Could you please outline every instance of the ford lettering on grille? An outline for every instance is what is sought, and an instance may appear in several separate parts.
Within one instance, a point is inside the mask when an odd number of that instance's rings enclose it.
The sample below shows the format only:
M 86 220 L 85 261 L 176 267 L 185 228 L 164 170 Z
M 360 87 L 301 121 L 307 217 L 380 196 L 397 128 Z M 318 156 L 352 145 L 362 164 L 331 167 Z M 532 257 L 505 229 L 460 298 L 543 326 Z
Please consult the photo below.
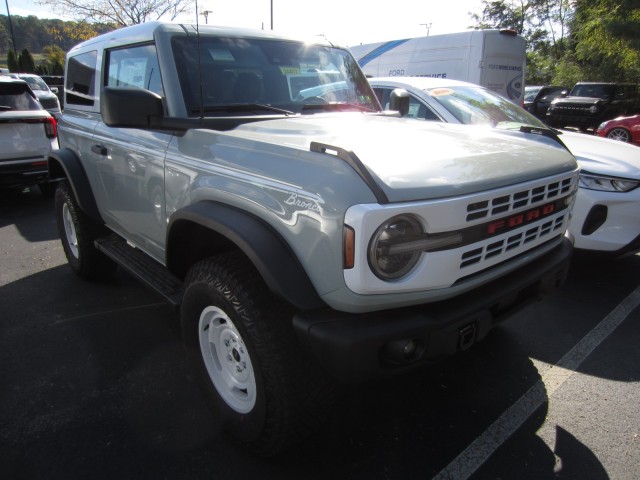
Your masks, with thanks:
M 487 225 L 486 233 L 490 236 L 508 231 L 538 220 L 551 214 L 556 211 L 556 207 L 555 203 L 551 203 L 532 209 L 492 222 Z

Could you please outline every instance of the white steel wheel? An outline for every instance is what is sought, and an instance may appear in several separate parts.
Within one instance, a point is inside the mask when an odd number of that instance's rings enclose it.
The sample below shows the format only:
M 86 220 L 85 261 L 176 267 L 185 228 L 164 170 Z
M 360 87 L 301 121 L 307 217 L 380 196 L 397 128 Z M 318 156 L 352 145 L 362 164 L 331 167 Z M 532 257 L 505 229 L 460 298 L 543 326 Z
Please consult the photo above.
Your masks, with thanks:
M 98 280 L 110 277 L 118 265 L 97 249 L 94 244 L 95 240 L 110 233 L 105 226 L 90 217 L 81 209 L 69 184 L 65 181 L 60 181 L 55 192 L 55 202 L 56 221 L 61 242 L 69 265 L 76 274 L 87 279 Z
M 62 220 L 64 228 L 64 232 L 69 250 L 72 255 L 77 259 L 79 258 L 79 253 L 77 236 L 73 218 L 70 211 L 68 203 L 64 202 L 62 206 Z
M 219 395 L 228 406 L 239 413 L 247 413 L 253 410 L 256 402 L 256 380 L 250 356 L 240 333 L 229 317 L 220 309 L 210 305 L 201 312 L 199 323 L 199 342 L 202 356 L 207 372 Z

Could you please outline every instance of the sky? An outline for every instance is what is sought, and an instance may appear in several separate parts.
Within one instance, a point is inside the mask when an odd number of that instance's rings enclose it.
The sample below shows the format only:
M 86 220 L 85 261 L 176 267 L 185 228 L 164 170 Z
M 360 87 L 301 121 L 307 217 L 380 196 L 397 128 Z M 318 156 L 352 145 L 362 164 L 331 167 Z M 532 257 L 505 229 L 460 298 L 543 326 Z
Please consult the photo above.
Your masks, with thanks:
M 271 8 L 273 4 L 273 26 L 275 31 L 305 37 L 323 35 L 331 42 L 345 46 L 389 40 L 464 31 L 472 23 L 469 12 L 480 13 L 482 6 L 481 0 L 451 0 L 445 1 L 425 0 L 217 0 L 198 0 L 198 12 L 209 12 L 207 23 L 215 25 L 271 29 Z M 34 15 L 40 18 L 61 18 L 46 7 L 39 5 L 33 0 L 8 0 L 10 14 L 23 16 Z M 195 7 L 189 16 L 179 19 L 187 23 L 196 23 Z M 6 14 L 6 4 L 0 1 L 0 14 Z M 199 15 L 199 22 L 205 23 L 204 15 Z

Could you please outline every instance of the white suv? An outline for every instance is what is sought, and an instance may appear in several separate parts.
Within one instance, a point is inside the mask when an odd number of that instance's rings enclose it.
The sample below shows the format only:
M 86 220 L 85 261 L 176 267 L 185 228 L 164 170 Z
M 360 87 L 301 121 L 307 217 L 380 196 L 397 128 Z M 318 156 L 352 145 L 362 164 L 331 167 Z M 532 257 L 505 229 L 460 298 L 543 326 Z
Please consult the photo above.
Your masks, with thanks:
M 44 195 L 53 193 L 48 174 L 47 160 L 51 151 L 58 148 L 57 131 L 57 122 L 38 102 L 35 95 L 26 82 L 22 80 L 0 76 L 0 188 L 6 188 L 33 185 L 37 184 Z

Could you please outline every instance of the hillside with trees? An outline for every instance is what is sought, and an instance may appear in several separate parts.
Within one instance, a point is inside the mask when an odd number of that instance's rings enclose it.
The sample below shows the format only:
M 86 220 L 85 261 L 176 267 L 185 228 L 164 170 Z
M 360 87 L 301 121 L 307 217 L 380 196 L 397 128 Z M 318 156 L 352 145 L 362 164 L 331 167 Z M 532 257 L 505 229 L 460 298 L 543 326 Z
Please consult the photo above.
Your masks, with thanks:
M 35 72 L 44 74 L 61 75 L 64 62 L 64 56 L 71 47 L 82 41 L 112 30 L 117 27 L 107 24 L 67 21 L 55 19 L 40 19 L 34 16 L 22 17 L 11 14 L 11 24 L 7 15 L 0 15 L 0 65 L 8 67 L 13 71 Z M 33 70 L 27 69 L 33 61 Z M 13 43 L 15 40 L 15 50 Z

